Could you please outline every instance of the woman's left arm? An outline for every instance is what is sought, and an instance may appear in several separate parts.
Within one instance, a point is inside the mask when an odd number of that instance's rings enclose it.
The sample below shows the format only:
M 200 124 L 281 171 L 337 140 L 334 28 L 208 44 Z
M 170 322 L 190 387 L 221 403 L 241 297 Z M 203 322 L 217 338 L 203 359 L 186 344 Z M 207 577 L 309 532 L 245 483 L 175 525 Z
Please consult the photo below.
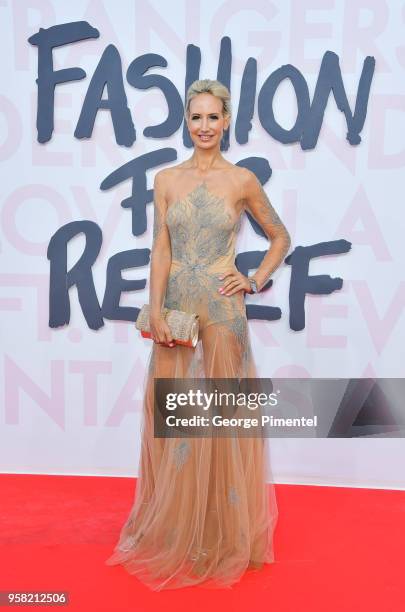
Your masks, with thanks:
M 291 239 L 289 233 L 275 210 L 271 204 L 260 182 L 252 171 L 244 168 L 244 195 L 245 209 L 249 211 L 265 232 L 271 243 L 268 251 L 256 271 L 251 277 L 255 279 L 259 290 L 266 284 L 273 272 L 277 269 L 287 253 L 291 244 Z

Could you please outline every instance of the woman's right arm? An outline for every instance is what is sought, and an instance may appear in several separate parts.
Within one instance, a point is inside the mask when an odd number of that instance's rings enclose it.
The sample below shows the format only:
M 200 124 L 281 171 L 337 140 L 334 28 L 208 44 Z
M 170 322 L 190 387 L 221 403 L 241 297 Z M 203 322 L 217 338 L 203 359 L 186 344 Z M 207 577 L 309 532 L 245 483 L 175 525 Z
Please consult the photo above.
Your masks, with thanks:
M 165 179 L 162 175 L 164 171 L 161 171 L 156 174 L 154 181 L 154 212 L 153 237 L 151 255 L 150 280 L 150 294 L 149 298 L 150 306 L 150 315 L 155 316 L 160 315 L 163 304 L 167 286 L 167 282 L 171 263 L 171 249 L 170 238 L 166 222 L 167 205 L 165 193 Z
M 150 292 L 149 296 L 150 312 L 150 323 L 153 339 L 158 342 L 165 343 L 173 342 L 169 327 L 163 318 L 161 312 L 164 302 L 171 263 L 172 262 L 170 236 L 166 222 L 167 204 L 166 198 L 164 170 L 160 170 L 155 176 L 154 183 L 154 212 L 153 235 L 151 254 L 150 279 Z

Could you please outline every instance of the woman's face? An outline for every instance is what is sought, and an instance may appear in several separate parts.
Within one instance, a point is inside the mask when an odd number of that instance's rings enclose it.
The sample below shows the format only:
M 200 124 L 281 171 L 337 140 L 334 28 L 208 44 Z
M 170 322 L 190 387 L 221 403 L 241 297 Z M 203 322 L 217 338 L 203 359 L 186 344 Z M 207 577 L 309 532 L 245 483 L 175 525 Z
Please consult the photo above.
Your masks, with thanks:
M 216 147 L 220 148 L 220 142 L 224 131 L 229 127 L 230 117 L 225 118 L 223 114 L 223 104 L 221 99 L 209 93 L 201 93 L 191 99 L 187 119 L 187 124 L 191 138 L 195 146 L 206 149 L 210 149 Z

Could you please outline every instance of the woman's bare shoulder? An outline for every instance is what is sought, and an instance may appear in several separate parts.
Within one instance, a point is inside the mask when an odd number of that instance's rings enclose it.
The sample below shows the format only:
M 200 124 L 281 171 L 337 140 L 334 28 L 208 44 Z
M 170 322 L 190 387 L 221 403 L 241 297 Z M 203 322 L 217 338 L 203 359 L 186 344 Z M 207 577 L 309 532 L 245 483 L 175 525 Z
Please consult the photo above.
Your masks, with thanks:
M 178 180 L 178 176 L 186 167 L 184 161 L 174 166 L 167 167 L 160 170 L 155 174 L 155 185 L 157 181 L 162 187 L 166 187 L 171 184 L 171 181 Z
M 224 165 L 221 169 L 222 170 L 228 171 L 230 176 L 237 181 L 246 181 L 249 177 L 250 174 L 254 174 L 250 170 L 242 166 L 233 163 L 228 161 Z
M 229 164 L 228 168 L 230 181 L 233 185 L 239 189 L 241 188 L 247 191 L 251 182 L 255 177 L 254 173 L 245 167 L 234 164 Z
M 240 180 L 245 182 L 253 179 L 256 175 L 249 168 L 242 166 L 236 166 L 235 164 L 235 173 L 237 177 Z
M 236 178 L 240 181 L 245 181 L 249 179 L 249 174 L 250 176 L 251 172 L 248 168 L 234 164 L 234 174 Z

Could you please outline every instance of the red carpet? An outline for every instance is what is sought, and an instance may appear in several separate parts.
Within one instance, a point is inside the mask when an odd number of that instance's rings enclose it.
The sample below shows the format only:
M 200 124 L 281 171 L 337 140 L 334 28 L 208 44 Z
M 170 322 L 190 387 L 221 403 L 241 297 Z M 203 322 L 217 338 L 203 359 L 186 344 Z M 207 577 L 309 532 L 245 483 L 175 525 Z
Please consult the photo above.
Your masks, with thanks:
M 69 591 L 69 606 L 47 607 L 53 610 L 132 612 L 153 611 L 221 612 L 242 611 L 306 612 L 363 611 L 403 612 L 405 608 L 404 578 L 405 522 L 405 492 L 401 491 L 286 485 L 276 485 L 279 510 L 279 520 L 275 535 L 275 563 L 258 572 L 250 572 L 230 590 L 209 590 L 196 587 L 173 591 L 151 592 L 120 566 L 112 567 L 103 565 L 117 539 L 119 530 L 127 517 L 134 495 L 134 480 L 125 478 L 17 475 L 1 475 L 1 557 L 0 590 Z M 29 609 L 46 609 L 38 606 Z

